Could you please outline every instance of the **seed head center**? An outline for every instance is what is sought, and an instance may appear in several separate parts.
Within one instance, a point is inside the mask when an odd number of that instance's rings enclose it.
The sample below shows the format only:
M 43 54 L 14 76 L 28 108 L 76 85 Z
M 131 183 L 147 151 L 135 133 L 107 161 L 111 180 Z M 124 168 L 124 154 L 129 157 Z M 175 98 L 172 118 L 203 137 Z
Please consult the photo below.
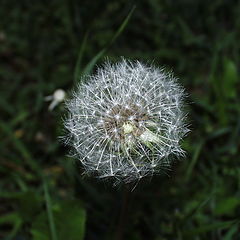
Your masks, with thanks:
M 127 137 L 131 136 L 134 137 L 138 136 L 142 133 L 144 129 L 144 125 L 143 122 L 149 119 L 149 118 L 146 111 L 140 106 L 139 106 L 127 103 L 129 104 L 121 105 L 117 105 L 106 111 L 106 115 L 103 119 L 103 123 L 104 129 L 113 141 L 125 141 Z

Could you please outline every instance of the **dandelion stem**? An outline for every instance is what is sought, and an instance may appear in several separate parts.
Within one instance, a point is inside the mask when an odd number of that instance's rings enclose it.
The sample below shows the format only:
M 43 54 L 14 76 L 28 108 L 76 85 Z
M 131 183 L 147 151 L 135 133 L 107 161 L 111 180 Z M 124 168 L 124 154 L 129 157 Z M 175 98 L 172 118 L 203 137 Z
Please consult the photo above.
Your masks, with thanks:
M 119 240 L 125 239 L 124 236 L 125 224 L 126 226 L 127 220 L 127 214 L 126 214 L 128 210 L 129 204 L 130 194 L 130 190 L 128 186 L 124 186 L 123 191 L 122 201 L 121 208 L 119 216 L 118 225 L 117 223 L 116 238 L 114 239 Z

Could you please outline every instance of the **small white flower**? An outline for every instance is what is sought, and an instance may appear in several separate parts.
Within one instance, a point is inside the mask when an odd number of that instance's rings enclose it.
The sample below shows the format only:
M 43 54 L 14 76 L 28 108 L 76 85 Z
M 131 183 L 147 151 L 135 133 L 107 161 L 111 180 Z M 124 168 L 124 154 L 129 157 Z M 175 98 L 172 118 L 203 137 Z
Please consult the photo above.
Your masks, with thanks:
M 157 68 L 152 66 L 147 66 L 137 61 L 133 62 L 123 60 L 116 64 L 106 63 L 103 68 L 99 68 L 96 74 L 84 78 L 71 99 L 67 102 L 67 106 L 69 113 L 68 117 L 65 121 L 65 126 L 68 131 L 68 136 L 66 140 L 73 148 L 76 157 L 80 159 L 84 168 L 86 173 L 90 173 L 95 174 L 100 177 L 114 177 L 117 183 L 121 181 L 128 182 L 140 179 L 145 176 L 152 175 L 168 169 L 174 156 L 183 156 L 184 152 L 179 143 L 188 130 L 185 124 L 185 114 L 183 110 L 184 89 L 177 83 L 177 79 L 170 73 L 161 68 Z
M 53 95 L 52 95 L 45 97 L 46 102 L 47 101 L 51 101 L 51 102 L 48 109 L 50 110 L 48 111 L 52 111 L 58 104 L 64 100 L 66 95 L 65 91 L 61 89 L 58 89 L 54 91 Z

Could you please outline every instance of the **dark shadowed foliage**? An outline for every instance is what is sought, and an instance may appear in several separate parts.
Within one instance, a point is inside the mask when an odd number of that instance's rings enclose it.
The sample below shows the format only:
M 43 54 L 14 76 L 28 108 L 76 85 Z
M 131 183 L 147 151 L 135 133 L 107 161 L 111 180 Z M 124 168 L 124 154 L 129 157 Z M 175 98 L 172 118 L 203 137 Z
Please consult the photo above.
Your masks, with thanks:
M 221 240 L 240 240 L 240 87 L 239 81 L 240 53 L 240 1 L 234 0 L 153 0 L 145 1 L 69 0 L 33 1 L 1 0 L 0 6 L 0 239 L 35 240 L 127 239 L 132 240 L 198 240 L 202 239 Z M 191 126 L 191 132 L 183 142 L 183 147 L 187 153 L 186 158 L 176 162 L 172 170 L 165 175 L 156 176 L 151 179 L 144 179 L 136 185 L 123 185 L 113 188 L 111 183 L 82 176 L 81 163 L 67 156 L 69 149 L 59 142 L 58 137 L 64 134 L 62 118 L 66 115 L 64 104 L 60 103 L 51 111 L 45 97 L 53 94 L 56 89 L 64 89 L 68 95 L 75 84 L 81 81 L 81 75 L 95 71 L 96 64 L 101 64 L 106 56 L 115 63 L 122 56 L 131 59 L 136 59 L 173 69 L 188 93 L 188 120 Z

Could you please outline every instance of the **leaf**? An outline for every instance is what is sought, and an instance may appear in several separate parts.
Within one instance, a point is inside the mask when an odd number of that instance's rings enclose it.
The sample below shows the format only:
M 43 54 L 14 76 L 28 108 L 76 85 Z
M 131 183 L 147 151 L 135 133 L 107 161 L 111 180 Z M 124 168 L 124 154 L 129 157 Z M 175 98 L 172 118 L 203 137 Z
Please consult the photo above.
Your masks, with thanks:
M 22 225 L 23 222 L 22 221 L 21 217 L 16 213 L 11 213 L 1 216 L 0 217 L 0 226 L 5 224 L 7 223 L 12 225 L 12 228 L 8 235 L 8 238 L 6 239 L 12 239 L 17 233 L 20 229 Z
M 78 57 L 74 72 L 74 80 L 76 83 L 80 75 L 81 66 L 83 54 L 85 49 L 88 38 L 88 33 L 86 33 L 83 39 L 78 55 Z
M 39 174 L 41 168 L 39 166 L 37 162 L 33 160 L 33 158 L 29 149 L 24 143 L 24 142 L 17 138 L 12 128 L 6 123 L 2 121 L 0 121 L 0 130 L 5 133 L 8 138 L 11 139 L 12 143 L 13 144 L 15 148 L 30 167 L 38 174 Z
M 215 230 L 223 229 L 228 228 L 238 223 L 237 221 L 226 221 L 224 222 L 216 222 L 212 224 L 201 225 L 200 227 L 193 229 L 189 231 L 186 231 L 182 234 L 185 236 L 193 236 L 201 234 Z
M 43 179 L 44 181 L 43 182 L 44 192 L 46 204 L 47 210 L 48 220 L 50 227 L 51 238 L 52 240 L 56 240 L 58 239 L 57 236 L 55 224 L 55 221 L 53 215 L 52 208 L 52 204 L 50 196 L 48 189 L 48 185 L 46 180 L 44 179 Z
M 59 240 L 64 240 L 68 239 L 73 240 L 80 240 L 84 239 L 85 225 L 86 217 L 86 213 L 84 209 L 79 202 L 80 201 L 74 201 L 62 201 L 55 203 L 52 207 L 52 211 L 56 229 L 57 235 Z M 51 235 L 49 226 L 48 221 L 48 217 L 46 212 L 42 212 L 44 213 L 39 214 L 33 222 L 31 230 L 32 235 L 34 240 L 46 240 L 51 239 Z
M 181 225 L 183 225 L 197 213 L 210 201 L 213 196 L 213 192 L 209 197 L 202 201 L 197 204 L 189 213 L 185 215 L 182 221 Z
M 41 206 L 42 202 L 40 198 L 36 193 L 29 191 L 25 192 L 24 192 L 19 195 L 17 199 L 18 206 L 18 210 L 20 217 L 26 221 L 30 221 L 32 218 L 39 210 Z
M 226 98 L 232 98 L 236 97 L 237 93 L 237 89 L 236 86 L 235 86 L 238 80 L 238 73 L 237 68 L 234 62 L 228 59 L 225 59 L 224 64 L 224 68 L 222 80 L 222 89 L 223 93 Z
M 236 225 L 238 224 L 234 225 L 230 228 L 222 239 L 223 240 L 230 240 L 235 239 L 233 237 L 235 236 L 233 235 L 239 231 L 238 229 L 238 225 Z
M 93 57 L 91 61 L 87 64 L 82 73 L 82 75 L 88 75 L 92 70 L 97 61 L 101 58 L 110 47 L 115 41 L 121 33 L 122 33 L 130 19 L 135 9 L 135 6 L 133 6 L 131 10 L 116 32 L 115 33 L 112 38 L 106 46 L 97 54 Z
M 218 203 L 215 209 L 215 214 L 218 215 L 223 215 L 223 214 L 227 215 L 231 215 L 234 211 L 236 208 L 236 207 L 240 205 L 240 200 L 236 198 L 232 197 L 231 197 L 224 199 Z
M 190 178 L 195 165 L 196 165 L 198 159 L 204 143 L 203 142 L 202 140 L 200 143 L 199 142 L 195 148 L 195 150 L 191 161 L 188 168 L 186 174 L 185 179 L 186 183 Z

